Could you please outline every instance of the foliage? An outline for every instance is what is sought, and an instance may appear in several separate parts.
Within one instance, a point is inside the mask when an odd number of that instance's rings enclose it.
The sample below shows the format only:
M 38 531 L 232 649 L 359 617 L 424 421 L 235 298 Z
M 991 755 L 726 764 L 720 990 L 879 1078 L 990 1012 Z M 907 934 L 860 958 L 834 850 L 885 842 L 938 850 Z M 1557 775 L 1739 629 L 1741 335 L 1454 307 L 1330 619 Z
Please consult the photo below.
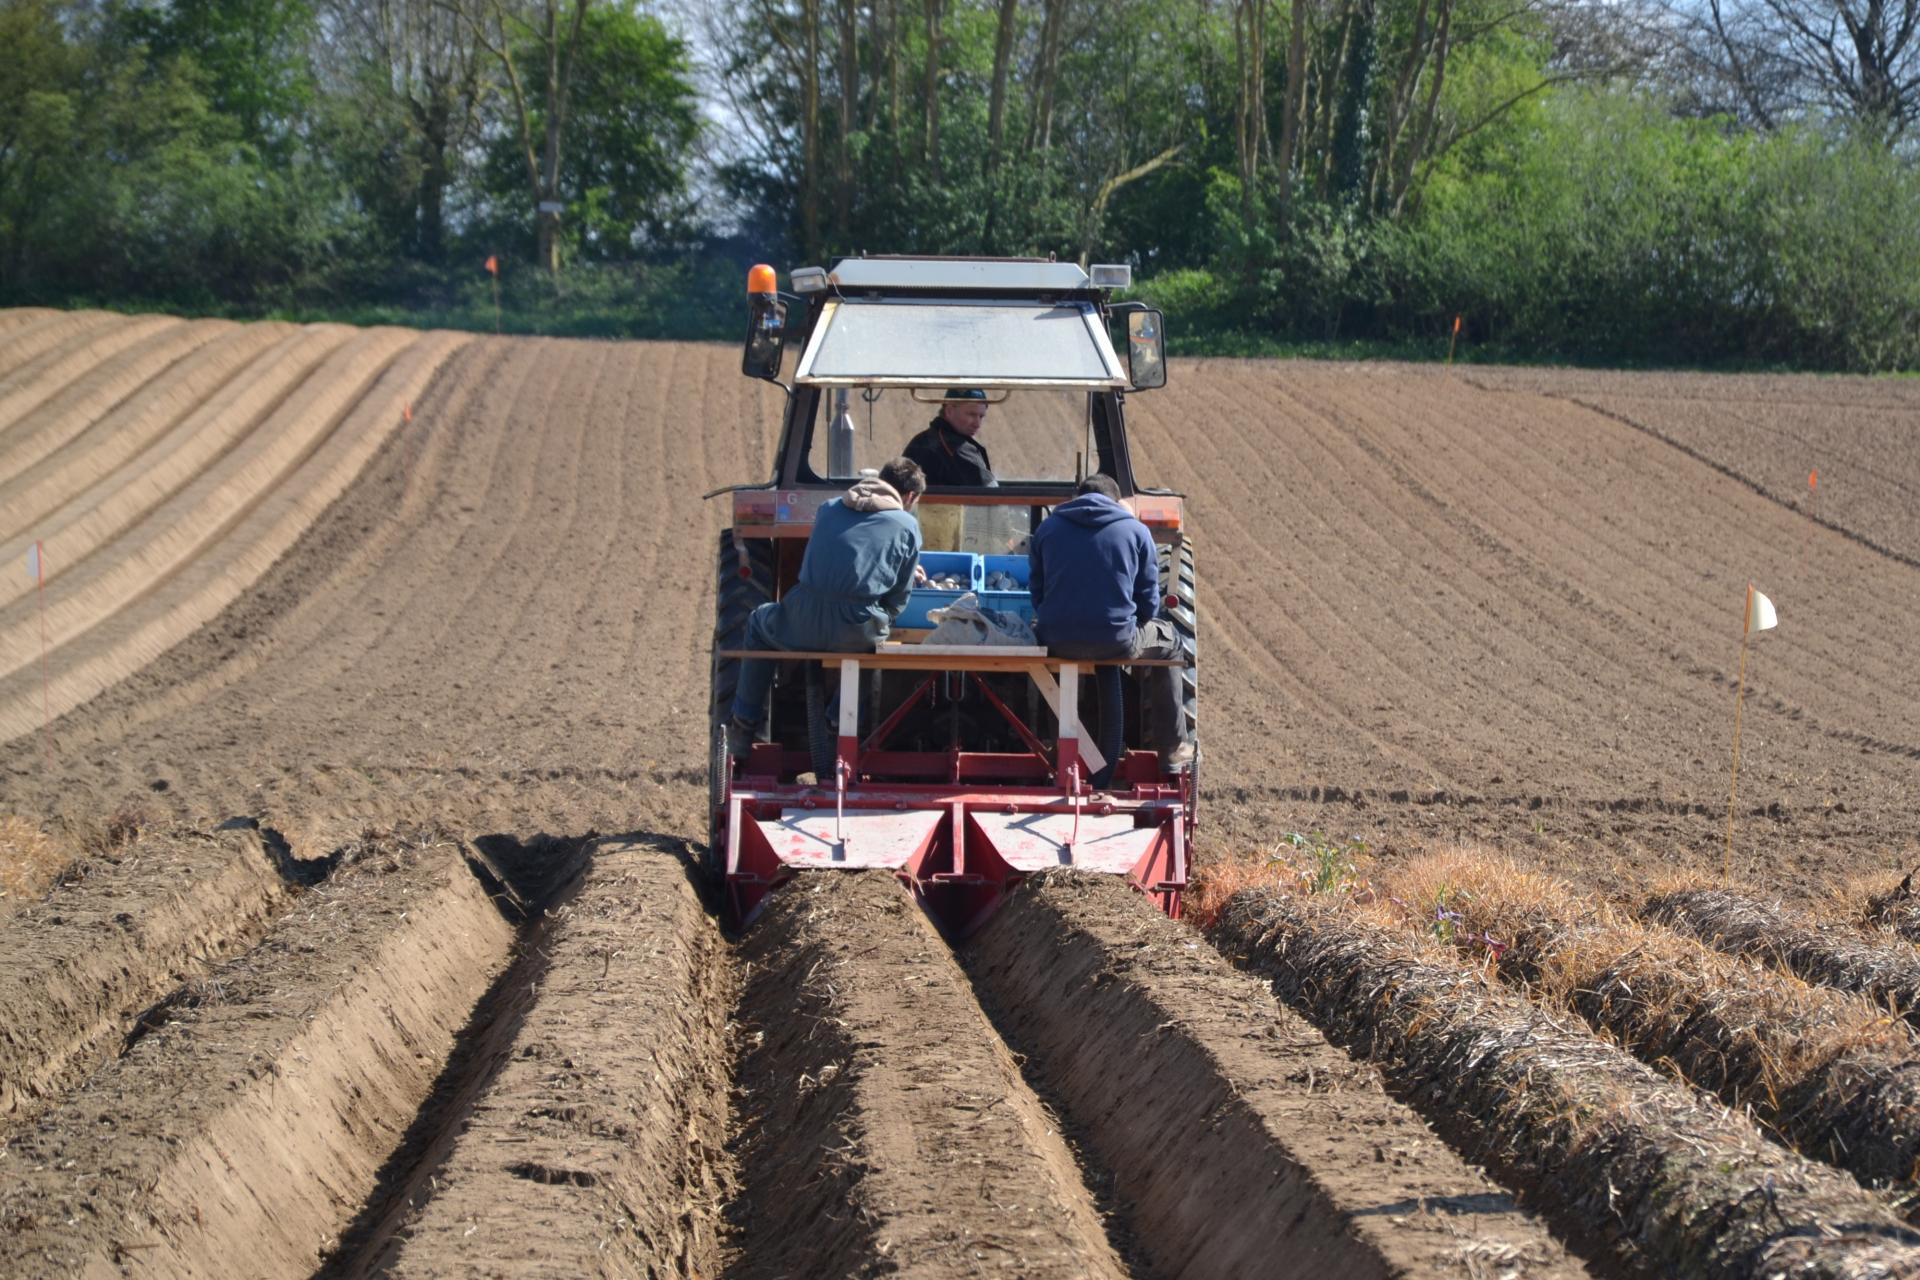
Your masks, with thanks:
M 1694 363 L 1728 357 L 1824 368 L 1889 369 L 1920 363 L 1920 284 L 1910 266 L 1920 253 L 1920 173 L 1868 144 L 1792 130 L 1765 136 L 1726 131 L 1715 122 L 1679 119 L 1623 95 L 1581 95 L 1562 97 L 1532 127 L 1515 134 L 1485 168 L 1434 191 L 1422 216 L 1381 236 L 1394 325 L 1436 327 L 1448 313 L 1465 313 L 1475 336 L 1546 351 L 1603 353 L 1617 358 Z
M 565 143 L 559 167 L 558 194 L 565 206 L 560 225 L 569 256 L 603 261 L 625 259 L 683 238 L 693 218 L 687 200 L 692 152 L 701 129 L 686 48 L 656 20 L 617 6 L 587 8 L 570 73 Z M 478 204 L 474 227 L 489 243 L 504 244 L 530 235 L 528 160 L 518 130 L 495 129 L 475 193 Z M 545 136 L 549 65 L 539 41 L 528 35 L 520 40 L 516 60 L 524 75 L 531 136 Z
M 1290 832 L 1281 839 L 1287 850 L 1274 854 L 1277 859 L 1289 858 L 1299 867 L 1303 890 L 1311 894 L 1320 895 L 1345 894 L 1357 886 L 1360 876 L 1359 867 L 1367 852 L 1367 845 L 1357 837 L 1340 840 L 1331 839 L 1319 832 L 1306 833 Z
M 488 255 L 506 264 L 504 312 L 529 330 L 728 335 L 738 327 L 738 267 L 758 259 L 791 266 L 857 251 L 1029 255 L 1130 262 L 1180 352 L 1442 355 L 1452 317 L 1465 317 L 1461 357 L 1880 370 L 1920 368 L 1920 157 L 1885 121 L 1802 110 L 1706 114 L 1716 91 L 1688 26 L 1662 26 L 1652 0 L 1609 6 L 1464 0 L 705 0 L 706 27 L 692 38 L 627 0 L 0 0 L 0 304 L 89 302 L 209 313 L 373 316 L 492 327 Z M 698 50 L 718 100 L 703 110 L 695 85 Z M 560 202 L 558 223 L 536 224 L 535 199 Z M 523 263 L 557 266 L 535 287 Z

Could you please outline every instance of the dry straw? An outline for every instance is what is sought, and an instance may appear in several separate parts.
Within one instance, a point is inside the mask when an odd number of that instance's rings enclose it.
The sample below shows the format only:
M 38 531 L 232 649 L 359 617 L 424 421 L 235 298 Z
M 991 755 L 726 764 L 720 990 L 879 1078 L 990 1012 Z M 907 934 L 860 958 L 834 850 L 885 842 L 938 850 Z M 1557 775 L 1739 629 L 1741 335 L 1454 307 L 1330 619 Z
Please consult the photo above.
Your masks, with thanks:
M 1518 1188 L 1585 1252 L 1604 1252 L 1627 1274 L 1719 1277 L 1785 1276 L 1847 1280 L 1920 1272 L 1920 1238 L 1848 1179 L 1766 1141 L 1752 1124 L 1510 991 L 1490 986 L 1471 971 L 1432 963 L 1405 934 L 1360 921 L 1344 902 L 1252 888 L 1225 905 L 1212 932 L 1219 945 L 1271 980 L 1277 992 L 1337 1041 L 1372 1060 L 1449 1140 Z
M 34 898 L 51 886 L 69 860 L 58 844 L 37 825 L 14 815 L 0 815 L 0 911 L 8 910 Z
M 1696 886 L 1658 894 L 1641 909 L 1642 917 L 1690 935 L 1723 952 L 1757 960 L 1816 984 L 1865 995 L 1913 1024 L 1920 1025 L 1920 955 L 1911 946 L 1891 939 L 1881 942 L 1870 941 L 1848 926 L 1816 923 L 1792 916 L 1775 906 L 1735 891 Z
M 1622 916 L 1558 881 L 1472 850 L 1428 856 L 1410 865 L 1382 890 L 1418 927 L 1438 930 L 1462 949 L 1497 955 L 1497 970 L 1579 1016 L 1650 1064 L 1675 1071 L 1736 1107 L 1747 1108 L 1802 1152 L 1849 1170 L 1871 1187 L 1910 1185 L 1920 1154 L 1920 1049 L 1907 1027 L 1859 997 L 1818 987 L 1709 949 L 1690 938 Z
M 1866 916 L 1868 923 L 1911 943 L 1920 943 L 1920 895 L 1916 895 L 1913 886 L 1913 873 L 1909 872 L 1894 889 L 1880 895 L 1869 895 L 1866 904 Z

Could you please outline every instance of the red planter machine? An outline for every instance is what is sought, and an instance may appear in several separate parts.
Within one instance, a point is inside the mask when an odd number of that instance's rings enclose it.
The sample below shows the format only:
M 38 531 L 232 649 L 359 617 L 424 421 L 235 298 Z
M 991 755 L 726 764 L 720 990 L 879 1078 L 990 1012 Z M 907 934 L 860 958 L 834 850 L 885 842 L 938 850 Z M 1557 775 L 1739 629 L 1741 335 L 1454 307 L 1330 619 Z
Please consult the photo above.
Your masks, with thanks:
M 1164 774 L 1150 749 L 1142 677 L 1147 666 L 1181 666 L 1188 728 L 1196 743 L 1194 579 L 1179 494 L 1136 487 L 1124 438 L 1124 394 L 1164 383 L 1160 314 L 1147 307 L 1109 302 L 1108 289 L 1127 283 L 1125 269 L 1026 260 L 862 258 L 793 273 L 797 295 L 777 292 L 771 268 L 755 268 L 749 280 L 750 326 L 743 369 L 771 381 L 793 366 L 773 481 L 730 489 L 733 521 L 720 540 L 713 658 L 708 855 L 734 925 L 749 923 L 769 893 L 801 870 L 884 869 L 896 874 L 950 936 L 971 932 L 1024 875 L 1058 866 L 1125 877 L 1170 916 L 1179 917 L 1195 820 L 1197 771 Z M 817 509 L 899 448 L 891 438 L 858 460 L 846 392 L 857 392 L 869 407 L 885 395 L 935 407 L 951 385 L 1010 395 L 1033 389 L 1086 394 L 1085 453 L 1073 473 L 1092 468 L 1113 477 L 1158 544 L 1165 609 L 1188 642 L 1187 661 L 1131 664 L 1117 681 L 1096 663 L 1063 661 L 1038 648 L 889 643 L 876 653 L 761 653 L 745 648 L 745 617 L 792 586 Z M 1003 551 L 1073 492 L 1073 480 L 1001 480 L 993 488 L 932 490 L 919 505 L 924 532 L 959 541 L 958 551 Z M 779 661 L 767 738 L 737 763 L 725 753 L 725 726 L 741 662 L 755 657 Z M 1103 678 L 1126 711 L 1100 734 L 1117 759 L 1097 792 L 1090 782 L 1108 762 L 1082 724 L 1083 692 Z M 1123 362 L 1109 334 L 1121 326 Z

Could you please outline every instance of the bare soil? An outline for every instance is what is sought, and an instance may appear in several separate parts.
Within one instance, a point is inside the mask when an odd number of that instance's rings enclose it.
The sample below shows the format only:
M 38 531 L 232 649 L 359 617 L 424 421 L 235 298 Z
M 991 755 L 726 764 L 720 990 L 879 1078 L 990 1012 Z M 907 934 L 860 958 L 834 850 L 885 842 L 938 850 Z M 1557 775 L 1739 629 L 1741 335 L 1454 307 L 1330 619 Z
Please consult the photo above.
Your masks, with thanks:
M 205 974 L 214 960 L 252 944 L 288 901 L 284 879 L 255 832 L 155 834 L 139 840 L 104 868 L 53 899 L 18 912 L 0 932 L 0 1127 L 19 1123 L 49 1097 L 82 1080 L 101 1060 L 166 1016 L 162 1000 Z
M 1503 1189 L 1451 1152 L 1410 1110 L 1387 1097 L 1376 1069 L 1349 1058 L 1252 978 L 1236 972 L 1188 929 L 1147 911 L 1127 885 L 1110 878 L 1048 872 L 1029 881 L 965 950 L 966 962 L 1009 1040 L 1073 1115 L 1085 1118 L 1087 1142 L 1111 1170 L 1136 1230 L 1161 1275 L 1195 1278 L 1280 1272 L 1329 1276 L 1583 1276 L 1587 1270 Z
M 211 972 L 170 1009 L 167 1020 L 8 1142 L 0 1201 L 0 1271 L 10 1275 L 105 1273 L 131 1263 L 144 1275 L 277 1276 L 312 1270 L 370 1191 L 382 1162 L 423 1102 L 467 1015 L 507 959 L 513 931 L 454 849 L 445 845 L 376 849 L 302 897 L 255 949 Z
M 1051 884 L 1011 907 L 963 970 L 893 882 L 851 875 L 789 884 L 744 939 L 719 939 L 681 867 L 703 838 L 710 550 L 726 514 L 700 492 L 766 475 L 781 394 L 741 378 L 731 346 L 495 339 L 0 311 L 0 541 L 47 546 L 44 596 L 16 569 L 0 586 L 0 812 L 60 835 L 136 807 L 163 833 L 0 908 L 0 1272 L 312 1274 L 1182 1274 L 1264 1274 L 1275 1255 L 1358 1274 L 1571 1274 L 1581 1265 L 1510 1203 L 1538 1167 L 1489 1143 L 1507 1104 L 1462 1094 L 1448 1150 L 1374 1078 L 1379 1046 L 1344 1035 L 1344 1052 L 1127 893 Z M 1462 839 L 1490 846 L 1632 902 L 1668 871 L 1720 869 L 1742 596 L 1750 580 L 1776 600 L 1782 623 L 1750 646 L 1734 880 L 1795 902 L 1920 861 L 1920 719 L 1907 638 L 1920 582 L 1912 386 L 1869 380 L 1688 377 L 1208 360 L 1178 363 L 1168 390 L 1128 400 L 1139 476 L 1186 491 L 1201 588 L 1202 860 L 1241 855 L 1299 831 L 1362 839 L 1385 862 Z M 1060 437 L 1012 401 L 988 422 L 996 463 L 1040 472 Z M 1656 1171 L 1690 1112 L 1655 1109 L 1638 1165 Z M 1704 1181 L 1700 1214 L 1746 1214 L 1754 1187 Z M 1601 1238 L 1555 1219 L 1558 1240 Z
M 889 873 L 806 873 L 772 899 L 741 953 L 747 970 L 740 1033 L 746 1051 L 739 1070 L 741 1194 L 731 1212 L 736 1259 L 728 1275 L 1120 1276 L 1129 1272 L 1106 1237 L 1089 1191 L 1062 1138 L 980 1011 L 947 945 Z
M 685 860 L 654 842 L 598 841 L 579 881 L 547 915 L 514 984 L 539 993 L 495 1025 L 493 1075 L 464 1117 L 441 1127 L 459 1134 L 443 1161 L 419 1165 L 411 1184 L 420 1209 L 402 1228 L 394 1259 L 367 1250 L 336 1263 L 338 1274 L 361 1274 L 390 1261 L 383 1273 L 396 1276 L 713 1276 L 719 1271 L 718 1210 L 726 1195 L 726 1012 L 733 1002 L 733 974 L 717 928 L 702 906 Z

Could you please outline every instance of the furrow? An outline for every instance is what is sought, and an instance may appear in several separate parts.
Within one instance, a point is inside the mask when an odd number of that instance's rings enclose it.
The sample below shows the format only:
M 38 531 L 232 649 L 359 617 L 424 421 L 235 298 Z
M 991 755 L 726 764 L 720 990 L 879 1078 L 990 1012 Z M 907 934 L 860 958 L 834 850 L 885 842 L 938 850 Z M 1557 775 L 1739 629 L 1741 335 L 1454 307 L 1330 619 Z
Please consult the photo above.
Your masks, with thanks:
M 345 418 L 294 471 L 262 497 L 257 494 L 238 520 L 212 539 L 212 545 L 148 593 L 92 630 L 83 644 L 61 650 L 48 692 L 54 716 L 63 714 L 153 660 L 217 614 L 271 567 L 345 490 L 400 423 L 401 406 L 420 395 L 446 357 L 470 340 L 466 335 L 435 333 L 422 336 L 387 367 L 377 382 L 358 399 Z M 0 680 L 0 741 L 30 732 L 39 724 L 37 673 L 30 668 Z
M 10 440 L 26 421 L 30 412 L 90 373 L 93 369 L 119 352 L 159 332 L 180 326 L 185 322 L 166 317 L 115 317 L 108 323 L 82 329 L 0 381 L 0 439 Z M 0 467 L 0 479 L 11 474 L 12 467 Z
M 117 1275 L 124 1263 L 151 1277 L 286 1276 L 310 1272 L 373 1187 L 376 1174 L 423 1102 L 474 1005 L 507 961 L 514 932 L 452 846 L 377 847 L 301 898 L 254 950 L 214 970 L 154 1031 L 6 1147 L 0 1216 L 12 1229 L 0 1239 L 0 1273 Z
M 1641 918 L 1680 931 L 1720 951 L 1760 962 L 1821 986 L 1865 996 L 1920 1029 L 1920 952 L 1896 933 L 1869 940 L 1848 926 L 1817 923 L 1764 900 L 1726 888 L 1694 888 L 1658 894 L 1641 906 Z
M 1225 951 L 1274 984 L 1276 993 L 1342 1045 L 1378 1064 L 1392 1086 L 1458 1147 L 1489 1166 L 1572 1242 L 1632 1274 L 1741 1278 L 1770 1275 L 1846 1280 L 1913 1275 L 1920 1266 L 1920 1236 L 1844 1175 L 1768 1143 L 1749 1120 L 1661 1077 L 1617 1048 L 1460 968 L 1429 962 L 1400 935 L 1357 921 L 1343 905 L 1253 889 L 1231 899 L 1212 932 Z
M 1249 976 L 1238 973 L 1189 929 L 1166 919 L 1119 878 L 1048 873 L 1025 880 L 963 955 L 995 1021 L 1112 1173 L 1134 1228 L 1161 1275 L 1194 1278 L 1308 1273 L 1329 1277 L 1470 1274 L 1480 1260 L 1498 1260 L 1505 1275 L 1579 1277 L 1587 1271 L 1503 1190 L 1446 1148 L 1414 1113 L 1386 1095 L 1375 1071 L 1348 1058 Z
M 0 636 L 0 672 L 17 671 L 36 657 L 41 643 L 60 647 L 159 582 L 199 551 L 252 505 L 316 446 L 414 334 L 389 329 L 358 335 L 314 369 L 286 401 L 228 452 L 114 538 L 49 579 L 43 608 L 12 607 Z M 59 544 L 49 539 L 50 559 Z
M 726 1014 L 732 1003 L 732 974 L 718 930 L 702 907 L 685 862 L 656 843 L 603 840 L 590 847 L 584 877 L 546 919 L 534 944 L 543 970 L 529 1005 L 499 1035 L 498 1070 L 468 1113 L 447 1119 L 453 1147 L 442 1162 L 421 1165 L 413 1177 L 420 1208 L 393 1243 L 388 1276 L 640 1277 L 717 1274 L 726 1112 Z M 366 1274 L 378 1250 L 339 1265 L 339 1274 Z
M 95 423 L 145 388 L 152 379 L 212 340 L 239 327 L 225 321 L 201 321 L 162 327 L 98 363 L 22 418 L 0 438 L 0 476 L 7 480 L 7 487 L 69 446 Z
M 5 510 L 5 537 L 45 537 L 49 516 L 86 489 L 113 473 L 123 462 L 147 450 L 245 368 L 254 357 L 288 333 L 290 326 L 264 323 L 240 326 L 224 331 L 138 388 L 138 392 L 97 419 L 63 448 L 0 485 L 0 510 Z
M 352 336 L 350 330 L 332 329 L 320 332 L 291 331 L 151 444 L 90 482 L 36 522 L 31 534 L 47 546 L 48 580 L 57 590 L 62 577 L 78 574 L 93 555 L 190 486 L 222 458 L 229 456 L 251 431 L 294 391 L 316 364 Z M 16 600 L 28 593 L 32 584 L 0 582 L 0 600 Z
M 895 1271 L 921 1276 L 1119 1276 L 1127 1271 L 1107 1239 L 1077 1165 L 986 1020 L 945 943 L 889 873 L 805 873 L 774 894 L 744 944 L 745 988 L 739 1024 L 746 1048 L 736 1085 L 741 1111 L 736 1149 L 744 1182 L 732 1207 L 730 1276 L 856 1275 Z
M 32 314 L 27 322 L 7 334 L 6 341 L 0 344 L 0 392 L 14 388 L 20 375 L 31 370 L 48 353 L 76 340 L 84 342 L 86 335 L 102 333 L 124 322 L 125 316 L 99 311 L 75 312 L 45 311 Z M 0 419 L 0 432 L 7 430 L 10 419 Z
M 183 983 L 203 975 L 215 959 L 253 942 L 287 901 L 286 886 L 270 855 L 252 831 L 147 835 L 79 883 L 11 916 L 0 936 L 0 1119 L 17 1126 L 81 1079 L 140 1029 L 142 1014 Z

